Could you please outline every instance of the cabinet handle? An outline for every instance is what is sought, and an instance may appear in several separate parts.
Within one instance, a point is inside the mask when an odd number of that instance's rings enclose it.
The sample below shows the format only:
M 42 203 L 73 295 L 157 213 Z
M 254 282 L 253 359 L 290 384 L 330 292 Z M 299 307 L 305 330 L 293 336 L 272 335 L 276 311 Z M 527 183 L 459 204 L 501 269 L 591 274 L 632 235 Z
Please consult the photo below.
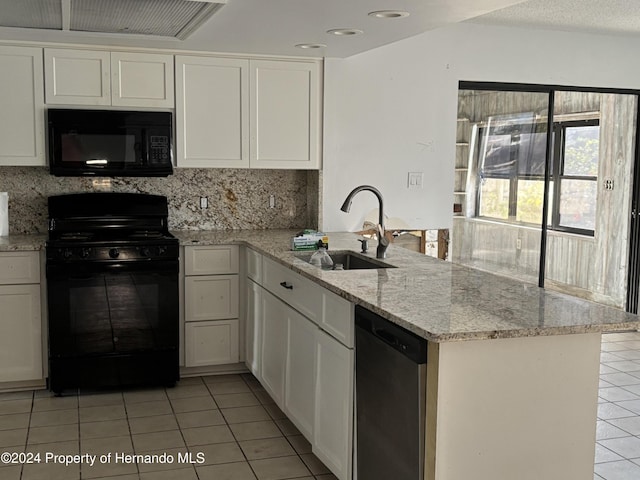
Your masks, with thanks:
M 285 281 L 281 282 L 280 285 L 286 289 L 292 290 L 293 289 L 293 285 L 291 284 L 289 284 Z

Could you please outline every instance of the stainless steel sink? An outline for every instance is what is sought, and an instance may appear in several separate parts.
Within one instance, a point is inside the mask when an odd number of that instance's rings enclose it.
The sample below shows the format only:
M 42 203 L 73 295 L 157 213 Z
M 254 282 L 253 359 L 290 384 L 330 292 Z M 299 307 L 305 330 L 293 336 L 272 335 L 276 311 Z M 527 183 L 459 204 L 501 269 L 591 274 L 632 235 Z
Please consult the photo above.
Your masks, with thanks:
M 393 268 L 397 268 L 392 265 L 383 262 L 373 258 L 351 251 L 328 251 L 334 263 L 334 271 L 336 267 L 341 264 L 344 270 L 370 269 Z M 308 263 L 314 252 L 295 253 L 296 257 Z

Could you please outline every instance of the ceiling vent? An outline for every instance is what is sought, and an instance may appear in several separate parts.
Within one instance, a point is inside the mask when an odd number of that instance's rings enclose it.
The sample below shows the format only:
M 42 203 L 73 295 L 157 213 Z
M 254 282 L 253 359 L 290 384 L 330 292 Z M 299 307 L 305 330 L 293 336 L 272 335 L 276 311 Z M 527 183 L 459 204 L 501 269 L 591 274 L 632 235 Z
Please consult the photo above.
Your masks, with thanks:
M 29 28 L 70 31 L 162 36 L 185 39 L 222 7 L 228 0 L 48 0 L 0 0 L 0 26 L 6 27 Z

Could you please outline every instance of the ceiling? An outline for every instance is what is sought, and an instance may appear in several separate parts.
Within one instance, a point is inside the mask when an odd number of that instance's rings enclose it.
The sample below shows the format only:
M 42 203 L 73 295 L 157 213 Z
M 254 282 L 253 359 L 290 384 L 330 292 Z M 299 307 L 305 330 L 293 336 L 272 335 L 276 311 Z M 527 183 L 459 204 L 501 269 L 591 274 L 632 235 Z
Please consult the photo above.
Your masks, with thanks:
M 472 22 L 497 25 L 595 33 L 619 35 L 631 35 L 640 36 L 640 2 L 635 0 L 530 0 L 469 20 Z
M 0 40 L 37 41 L 238 53 L 327 57 L 347 57 L 434 29 L 464 21 L 477 23 L 631 35 L 640 35 L 640 3 L 636 0 L 550 0 L 383 0 L 216 0 L 221 3 L 203 20 L 202 14 L 196 28 L 180 38 L 145 33 L 104 33 L 133 30 L 133 25 L 124 25 L 132 16 L 127 12 L 123 14 L 123 5 L 149 6 L 150 12 L 139 12 L 154 24 L 167 24 L 167 18 L 173 18 L 171 13 L 163 13 L 156 7 L 169 2 L 176 4 L 216 4 L 215 0 L 133 0 L 21 0 L 20 4 L 29 6 L 31 13 L 22 13 L 24 23 L 1 23 L 17 0 L 0 0 L 0 24 L 34 26 L 33 17 L 37 15 L 36 28 L 0 27 Z M 84 2 L 91 3 L 91 15 L 102 18 L 100 22 L 84 22 L 89 25 L 101 24 L 100 32 L 74 31 L 74 16 L 64 31 L 58 28 L 59 3 L 69 11 L 76 11 Z M 409 16 L 397 18 L 374 18 L 367 13 L 380 10 L 397 10 L 409 12 Z M 363 30 L 363 34 L 347 36 L 329 35 L 327 29 L 348 28 Z M 295 46 L 304 43 L 323 44 L 327 46 L 315 49 L 300 49 Z

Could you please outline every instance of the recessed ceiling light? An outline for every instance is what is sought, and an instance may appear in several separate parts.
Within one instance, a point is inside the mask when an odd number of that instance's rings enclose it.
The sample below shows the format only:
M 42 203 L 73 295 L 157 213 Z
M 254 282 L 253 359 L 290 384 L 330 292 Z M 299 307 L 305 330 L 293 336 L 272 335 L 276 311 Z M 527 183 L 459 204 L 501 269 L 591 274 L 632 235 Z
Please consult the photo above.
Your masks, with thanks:
M 369 16 L 377 18 L 389 19 L 406 17 L 409 16 L 409 12 L 404 11 L 392 10 L 382 10 L 380 11 L 373 11 L 368 13 Z
M 317 43 L 304 43 L 300 44 L 296 44 L 295 47 L 303 49 L 316 49 L 325 48 L 327 44 Z
M 338 36 L 351 36 L 361 34 L 363 33 L 363 31 L 358 29 L 346 28 L 340 28 L 338 29 L 332 29 L 327 31 L 326 33 Z

